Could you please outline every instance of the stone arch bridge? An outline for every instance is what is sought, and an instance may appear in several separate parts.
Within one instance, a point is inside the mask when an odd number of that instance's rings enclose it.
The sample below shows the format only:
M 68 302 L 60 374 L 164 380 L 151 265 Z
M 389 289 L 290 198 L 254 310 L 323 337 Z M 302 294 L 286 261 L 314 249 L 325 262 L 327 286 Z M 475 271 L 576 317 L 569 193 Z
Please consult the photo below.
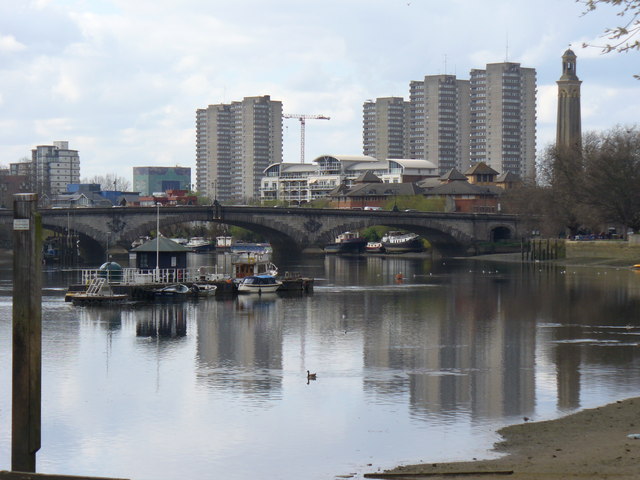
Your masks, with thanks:
M 95 243 L 104 250 L 109 245 L 119 245 L 128 249 L 134 240 L 155 230 L 158 221 L 161 229 L 169 225 L 194 221 L 214 222 L 242 227 L 261 234 L 267 238 L 276 252 L 299 252 L 308 247 L 320 247 L 333 241 L 338 234 L 377 225 L 411 231 L 425 237 L 438 252 L 444 256 L 464 254 L 478 242 L 520 238 L 524 233 L 517 216 L 500 214 L 468 214 L 462 213 L 370 211 L 331 209 L 285 208 L 211 205 L 207 206 L 83 208 L 61 209 L 40 209 L 43 227 L 63 233 L 72 232 L 79 235 L 81 242 Z M 12 221 L 12 211 L 0 212 L 0 222 L 9 225 Z

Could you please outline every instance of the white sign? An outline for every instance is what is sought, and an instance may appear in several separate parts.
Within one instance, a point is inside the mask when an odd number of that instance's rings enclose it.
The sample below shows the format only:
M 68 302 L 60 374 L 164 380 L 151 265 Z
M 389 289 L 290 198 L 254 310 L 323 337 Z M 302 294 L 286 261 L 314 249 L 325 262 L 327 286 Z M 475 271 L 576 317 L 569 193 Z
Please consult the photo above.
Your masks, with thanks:
M 29 219 L 14 219 L 13 224 L 13 230 L 29 230 L 30 226 L 29 223 Z

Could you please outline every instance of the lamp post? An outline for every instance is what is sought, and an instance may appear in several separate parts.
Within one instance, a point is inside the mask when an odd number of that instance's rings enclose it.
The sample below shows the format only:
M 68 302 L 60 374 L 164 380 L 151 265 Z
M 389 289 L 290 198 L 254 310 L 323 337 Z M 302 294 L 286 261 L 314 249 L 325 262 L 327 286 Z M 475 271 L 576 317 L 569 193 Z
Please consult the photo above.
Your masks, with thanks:
M 156 281 L 159 281 L 159 240 L 160 236 L 159 225 L 159 212 L 160 202 L 156 202 L 157 212 L 157 218 L 156 239 Z
M 106 252 L 106 258 L 105 262 L 108 263 L 109 261 L 109 244 L 111 232 L 109 232 L 111 231 L 107 232 Z
M 217 179 L 214 179 L 212 183 L 213 191 L 213 202 L 214 204 L 217 199 Z

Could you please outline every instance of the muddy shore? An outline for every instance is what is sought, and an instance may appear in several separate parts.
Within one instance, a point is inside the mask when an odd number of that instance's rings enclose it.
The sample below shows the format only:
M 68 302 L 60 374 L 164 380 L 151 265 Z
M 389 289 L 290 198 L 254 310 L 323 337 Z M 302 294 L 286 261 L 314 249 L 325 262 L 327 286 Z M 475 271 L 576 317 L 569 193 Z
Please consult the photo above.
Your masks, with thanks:
M 619 258 L 583 257 L 573 257 L 571 258 L 563 258 L 555 260 L 550 260 L 542 262 L 533 262 L 548 265 L 550 264 L 555 265 L 581 267 L 599 267 L 622 268 L 631 268 L 633 264 L 629 259 Z M 506 254 L 496 254 L 482 255 L 471 257 L 464 257 L 465 260 L 486 261 L 510 263 L 522 263 L 521 257 L 521 253 L 508 253 Z
M 485 480 L 510 478 L 520 480 L 540 479 L 545 480 L 574 478 L 579 479 L 616 479 L 627 480 L 640 478 L 640 439 L 629 437 L 637 433 L 640 437 L 640 398 L 633 398 L 592 409 L 585 410 L 559 419 L 540 422 L 526 422 L 506 427 L 497 432 L 505 439 L 494 447 L 496 451 L 505 453 L 505 456 L 495 459 L 466 462 L 438 463 L 402 466 L 383 474 L 366 474 L 367 478 L 419 478 L 448 479 L 460 476 L 470 480 L 481 479 Z
M 498 430 L 503 440 L 494 446 L 494 451 L 504 454 L 501 458 L 463 462 L 433 463 L 401 466 L 383 473 L 367 474 L 366 478 L 413 479 L 420 478 L 441 479 L 464 478 L 470 480 L 491 480 L 496 479 L 537 480 L 580 479 L 584 480 L 611 479 L 629 480 L 640 478 L 640 439 L 633 438 L 636 434 L 640 438 L 640 398 L 632 398 L 596 408 L 584 410 L 558 419 L 539 422 L 527 421 Z M 630 268 L 628 261 L 617 259 L 574 258 L 548 262 L 565 266 L 590 267 Z M 476 256 L 475 260 L 503 262 L 520 262 L 519 254 Z

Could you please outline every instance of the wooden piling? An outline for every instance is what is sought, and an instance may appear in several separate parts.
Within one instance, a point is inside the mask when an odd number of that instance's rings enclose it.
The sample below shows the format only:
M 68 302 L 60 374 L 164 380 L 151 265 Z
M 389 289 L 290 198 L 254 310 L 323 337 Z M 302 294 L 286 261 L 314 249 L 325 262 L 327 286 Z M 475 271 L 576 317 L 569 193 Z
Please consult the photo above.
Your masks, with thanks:
M 37 193 L 14 194 L 13 247 L 13 337 L 12 433 L 12 470 L 20 472 L 36 472 L 36 453 L 41 447 L 41 306 L 42 270 L 42 233 L 40 216 L 37 212 Z

